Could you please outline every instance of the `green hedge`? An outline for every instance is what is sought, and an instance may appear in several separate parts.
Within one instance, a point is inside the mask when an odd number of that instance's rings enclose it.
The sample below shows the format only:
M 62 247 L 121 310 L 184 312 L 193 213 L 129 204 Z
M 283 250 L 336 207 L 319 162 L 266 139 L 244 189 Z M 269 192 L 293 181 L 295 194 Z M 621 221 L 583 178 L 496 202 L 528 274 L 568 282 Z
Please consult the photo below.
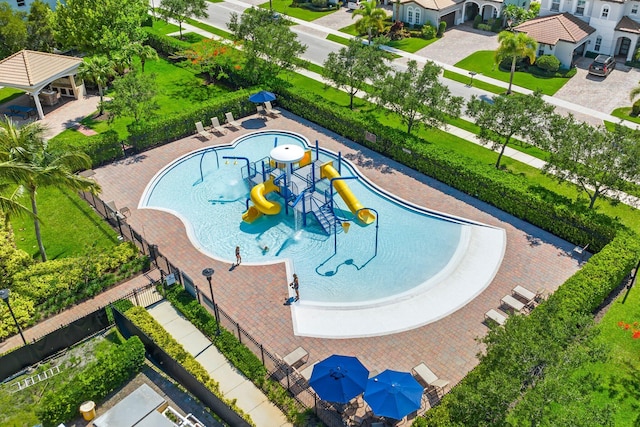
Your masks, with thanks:
M 566 198 L 539 187 L 531 185 L 525 178 L 500 171 L 468 158 L 462 158 L 457 154 L 420 138 L 381 124 L 370 116 L 359 114 L 345 107 L 337 106 L 315 95 L 300 90 L 280 89 L 278 103 L 284 108 L 362 145 L 384 154 L 414 169 L 475 197 L 576 244 L 584 245 L 588 242 L 592 250 L 598 251 L 613 239 L 619 226 L 617 222 L 606 216 L 595 212 Z M 373 131 L 377 137 L 376 144 L 369 141 L 364 137 L 367 131 Z
M 92 166 L 96 167 L 120 158 L 124 156 L 122 145 L 117 132 L 113 130 L 109 130 L 99 134 L 77 139 L 53 140 L 52 148 L 57 151 L 74 151 L 79 149 L 86 153 L 92 160 Z
M 155 49 L 160 55 L 171 58 L 178 52 L 185 50 L 191 47 L 190 43 L 186 41 L 181 41 L 176 38 L 156 33 L 151 27 L 143 27 L 143 30 L 147 33 L 147 38 L 145 44 L 149 45 Z
M 215 318 L 185 290 L 179 286 L 174 286 L 166 292 L 166 297 L 190 322 L 211 339 L 222 354 L 251 381 L 267 393 L 269 399 L 285 411 L 289 421 L 294 422 L 304 416 L 301 408 L 280 384 L 267 378 L 267 371 L 258 357 L 237 339 L 235 335 L 221 327 L 221 335 L 216 335 L 217 330 Z
M 224 394 L 220 391 L 219 384 L 213 379 L 209 375 L 202 365 L 175 340 L 143 307 L 133 307 L 125 312 L 125 316 L 129 319 L 148 336 L 169 355 L 188 371 L 201 383 L 243 418 L 251 425 L 255 425 L 248 414 L 245 413 L 232 401 L 224 397 Z
M 97 360 L 89 365 L 80 373 L 62 388 L 54 393 L 46 394 L 36 410 L 37 415 L 45 427 L 53 427 L 70 420 L 79 415 L 79 406 L 84 402 L 90 400 L 100 402 L 110 393 L 114 391 L 140 371 L 145 359 L 145 348 L 138 337 L 133 337 L 107 353 L 99 355 Z

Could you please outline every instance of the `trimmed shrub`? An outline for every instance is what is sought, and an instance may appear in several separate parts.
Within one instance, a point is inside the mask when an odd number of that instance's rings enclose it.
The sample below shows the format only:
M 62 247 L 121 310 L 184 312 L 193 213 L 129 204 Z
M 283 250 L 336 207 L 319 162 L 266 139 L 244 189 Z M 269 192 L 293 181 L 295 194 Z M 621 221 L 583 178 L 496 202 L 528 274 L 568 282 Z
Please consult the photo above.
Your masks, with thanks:
M 444 33 L 446 29 L 447 25 L 445 21 L 440 21 L 439 24 L 437 37 L 443 37 Z
M 479 25 L 478 23 L 477 29 L 484 31 L 490 32 L 492 30 L 490 25 L 482 23 L 480 23 Z
M 488 23 L 490 27 L 490 31 L 495 32 L 500 32 L 502 28 L 502 20 L 498 18 L 493 18 L 489 19 Z
M 144 364 L 145 356 L 144 346 L 138 337 L 132 337 L 124 343 L 116 347 L 108 353 L 100 354 L 95 362 L 91 363 L 80 373 L 63 387 L 54 393 L 47 393 L 35 411 L 45 427 L 52 427 L 71 420 L 78 415 L 78 408 L 84 401 L 91 400 L 99 402 L 139 372 Z
M 640 115 L 640 98 L 633 103 L 631 113 L 632 116 L 636 116 Z
M 108 131 L 95 135 L 78 139 L 67 139 L 59 141 L 53 138 L 52 149 L 59 151 L 75 151 L 80 150 L 87 154 L 92 159 L 92 166 L 96 167 L 123 157 L 124 154 L 120 140 L 117 132 L 113 130 Z
M 141 28 L 147 33 L 147 38 L 145 44 L 149 45 L 155 49 L 160 55 L 171 58 L 178 52 L 185 50 L 191 47 L 190 42 L 182 41 L 172 37 L 155 33 L 152 28 L 146 27 Z
M 543 55 L 535 61 L 535 65 L 539 68 L 546 71 L 555 73 L 560 67 L 560 61 L 555 56 L 551 55 Z
M 483 22 L 482 16 L 478 14 L 474 17 L 473 22 L 473 28 L 474 28 L 478 29 L 480 24 L 484 23 Z
M 436 37 L 437 35 L 437 31 L 435 27 L 430 24 L 425 24 L 427 25 L 424 25 L 421 31 L 422 38 L 427 39 L 425 40 L 430 40 Z

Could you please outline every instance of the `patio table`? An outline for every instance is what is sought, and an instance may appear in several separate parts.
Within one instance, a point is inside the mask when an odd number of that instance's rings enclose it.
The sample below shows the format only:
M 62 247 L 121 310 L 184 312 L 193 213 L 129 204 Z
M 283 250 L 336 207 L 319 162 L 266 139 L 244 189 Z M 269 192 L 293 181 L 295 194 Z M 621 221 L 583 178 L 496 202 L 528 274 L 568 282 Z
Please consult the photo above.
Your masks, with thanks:
M 31 115 L 35 115 L 35 109 L 31 107 L 22 106 L 18 105 L 11 105 L 7 108 L 9 109 L 9 114 L 6 114 L 12 116 L 17 116 L 21 117 L 25 119 L 29 118 Z

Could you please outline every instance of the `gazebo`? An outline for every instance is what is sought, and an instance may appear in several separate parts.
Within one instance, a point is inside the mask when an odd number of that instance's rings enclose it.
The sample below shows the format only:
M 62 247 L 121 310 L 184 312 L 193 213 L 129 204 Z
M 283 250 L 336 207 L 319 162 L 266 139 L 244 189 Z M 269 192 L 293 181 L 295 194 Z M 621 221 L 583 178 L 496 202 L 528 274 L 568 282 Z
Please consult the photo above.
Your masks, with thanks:
M 22 50 L 0 61 L 0 86 L 15 88 L 26 92 L 33 98 L 40 119 L 45 118 L 39 96 L 47 86 L 51 85 L 51 90 L 57 92 L 56 96 L 65 96 L 77 99 L 84 90 L 84 85 L 76 85 L 74 76 L 79 66 L 82 62 L 81 58 L 71 57 L 62 55 L 26 50 Z

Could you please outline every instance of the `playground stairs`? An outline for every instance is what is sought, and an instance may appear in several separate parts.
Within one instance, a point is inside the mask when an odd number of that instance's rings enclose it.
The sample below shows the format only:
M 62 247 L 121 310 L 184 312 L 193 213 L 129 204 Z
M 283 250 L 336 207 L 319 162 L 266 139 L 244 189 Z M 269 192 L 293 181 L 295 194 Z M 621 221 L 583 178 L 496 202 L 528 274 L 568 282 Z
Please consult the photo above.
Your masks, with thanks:
M 325 204 L 318 209 L 313 211 L 314 215 L 324 230 L 328 235 L 332 234 L 333 227 L 335 226 L 335 217 L 329 204 Z

